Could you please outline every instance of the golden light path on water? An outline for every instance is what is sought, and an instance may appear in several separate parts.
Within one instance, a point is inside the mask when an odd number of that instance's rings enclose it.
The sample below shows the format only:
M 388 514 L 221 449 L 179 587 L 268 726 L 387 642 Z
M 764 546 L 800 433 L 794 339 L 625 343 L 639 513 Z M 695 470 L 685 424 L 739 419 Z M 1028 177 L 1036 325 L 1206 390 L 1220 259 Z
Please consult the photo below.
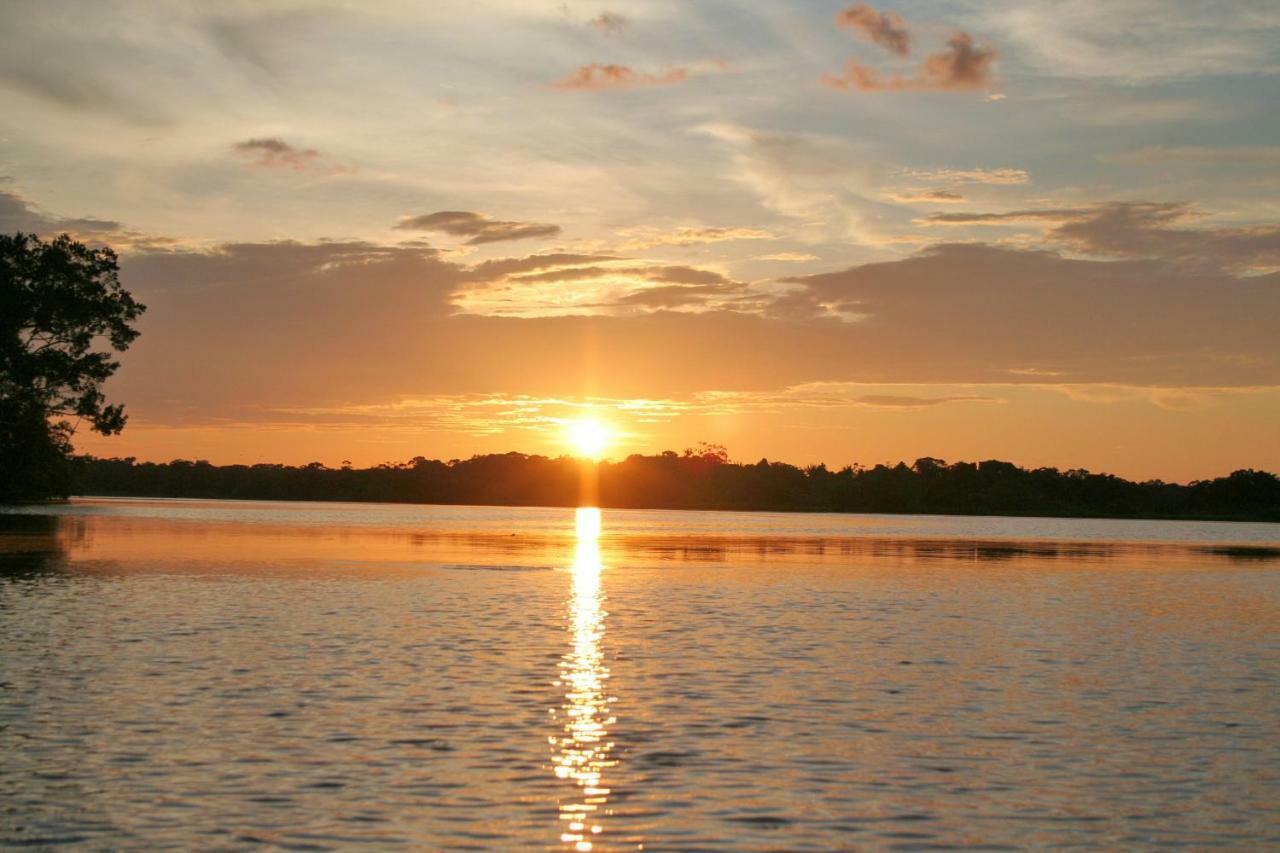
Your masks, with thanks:
M 572 594 L 570 604 L 571 649 L 560 662 L 560 683 L 566 694 L 557 716 L 562 730 L 549 738 L 553 750 L 556 777 L 574 783 L 574 789 L 560 800 L 558 812 L 560 838 L 571 850 L 592 851 L 595 837 L 603 831 L 601 823 L 610 791 L 604 779 L 606 771 L 618 763 L 611 756 L 614 745 L 609 739 L 609 730 L 616 719 L 609 713 L 614 700 L 607 691 L 609 671 L 604 662 L 602 643 L 606 624 L 601 583 L 602 565 L 599 544 L 601 510 L 587 507 L 576 510 L 576 539 L 572 575 Z

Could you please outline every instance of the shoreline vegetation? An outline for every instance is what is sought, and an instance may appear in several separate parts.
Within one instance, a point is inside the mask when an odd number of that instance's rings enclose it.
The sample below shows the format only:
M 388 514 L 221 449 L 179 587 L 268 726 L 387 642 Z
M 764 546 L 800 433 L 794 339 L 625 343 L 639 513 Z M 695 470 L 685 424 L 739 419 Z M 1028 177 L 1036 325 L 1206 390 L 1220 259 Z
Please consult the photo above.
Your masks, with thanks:
M 834 471 L 823 465 L 800 467 L 763 459 L 756 463 L 732 463 L 723 448 L 705 444 L 697 449 L 597 462 L 566 456 L 555 458 L 513 452 L 446 461 L 422 458 L 359 469 L 346 465 L 335 469 L 316 462 L 296 467 L 278 464 L 214 465 L 205 461 L 139 462 L 132 458 L 73 457 L 70 474 L 73 494 L 112 497 L 195 498 L 308 501 L 350 501 L 455 505 L 535 506 L 578 506 L 586 488 L 594 497 L 590 502 L 606 508 L 1171 519 L 1280 522 L 1280 479 L 1275 474 L 1251 469 L 1183 485 L 1157 481 L 1133 482 L 1112 475 L 1051 468 L 1027 469 L 999 460 L 951 463 L 927 457 L 908 464 L 845 467 Z

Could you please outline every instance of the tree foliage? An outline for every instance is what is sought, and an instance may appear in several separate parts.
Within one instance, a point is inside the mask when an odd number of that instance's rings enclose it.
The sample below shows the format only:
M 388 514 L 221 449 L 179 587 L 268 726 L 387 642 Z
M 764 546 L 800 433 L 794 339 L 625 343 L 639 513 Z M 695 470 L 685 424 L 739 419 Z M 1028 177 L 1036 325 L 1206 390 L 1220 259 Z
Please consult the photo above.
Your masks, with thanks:
M 74 430 L 83 424 L 104 435 L 119 433 L 126 421 L 123 406 L 108 404 L 102 386 L 119 366 L 114 354 L 127 349 L 139 334 L 132 325 L 145 309 L 119 282 L 117 257 L 110 248 L 91 249 L 65 235 L 46 241 L 32 235 L 0 235 L 0 499 L 30 499 L 66 495 L 70 485 L 66 463 Z
M 594 468 L 600 506 L 643 508 L 1144 518 L 1195 518 L 1280 521 L 1280 478 L 1268 472 L 1241 469 L 1225 477 L 1182 485 L 1156 481 L 1138 482 L 1080 470 L 1024 469 L 1000 460 L 951 463 L 928 457 L 909 465 L 850 466 L 833 471 L 821 464 L 803 468 L 763 459 L 753 464 L 730 463 L 722 448 L 704 445 L 681 454 L 635 455 L 618 462 L 591 463 L 568 457 L 552 458 L 514 453 L 476 456 L 466 460 L 441 461 L 417 457 L 405 463 L 388 463 L 372 468 L 331 468 L 317 462 L 298 467 L 271 464 L 214 466 L 207 462 L 138 463 L 133 459 L 80 458 L 76 462 L 76 488 L 82 494 L 172 497 L 289 500 L 340 500 L 459 504 L 574 506 L 579 500 L 583 465 Z

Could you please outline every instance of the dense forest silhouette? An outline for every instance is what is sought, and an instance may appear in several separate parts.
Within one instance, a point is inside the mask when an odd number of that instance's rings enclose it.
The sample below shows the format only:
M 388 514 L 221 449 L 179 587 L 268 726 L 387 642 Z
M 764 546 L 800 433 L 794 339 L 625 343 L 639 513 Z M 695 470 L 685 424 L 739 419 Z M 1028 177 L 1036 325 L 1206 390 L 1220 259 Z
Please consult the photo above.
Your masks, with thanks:
M 1182 485 L 1157 481 L 1133 482 L 1112 475 L 1050 468 L 1026 469 L 998 460 L 950 463 L 925 457 L 912 464 L 852 466 L 833 471 L 822 465 L 802 467 L 763 459 L 754 464 L 732 463 L 723 448 L 704 444 L 697 449 L 595 463 L 566 456 L 555 458 L 511 452 L 447 461 L 422 458 L 365 468 L 267 464 L 217 466 L 204 461 L 138 462 L 133 459 L 74 458 L 72 471 L 76 494 L 109 496 L 391 502 L 487 505 L 573 506 L 583 502 L 584 482 L 596 491 L 592 502 L 604 507 L 686 509 L 1205 519 L 1280 521 L 1280 477 L 1264 471 L 1240 470 L 1224 477 Z

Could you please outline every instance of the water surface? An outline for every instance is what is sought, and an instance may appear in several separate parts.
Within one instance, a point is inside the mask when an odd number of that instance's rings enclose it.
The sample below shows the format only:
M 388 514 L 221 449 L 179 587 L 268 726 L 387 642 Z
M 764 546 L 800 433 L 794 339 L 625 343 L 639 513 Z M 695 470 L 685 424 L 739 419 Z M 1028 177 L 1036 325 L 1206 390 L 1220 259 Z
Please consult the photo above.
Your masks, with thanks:
M 204 501 L 79 500 L 65 506 L 0 509 L 0 845 L 76 845 L 87 849 L 230 848 L 264 844 L 282 848 L 784 849 L 1177 845 L 1259 847 L 1280 845 L 1280 525 L 1172 522 L 615 511 Z

